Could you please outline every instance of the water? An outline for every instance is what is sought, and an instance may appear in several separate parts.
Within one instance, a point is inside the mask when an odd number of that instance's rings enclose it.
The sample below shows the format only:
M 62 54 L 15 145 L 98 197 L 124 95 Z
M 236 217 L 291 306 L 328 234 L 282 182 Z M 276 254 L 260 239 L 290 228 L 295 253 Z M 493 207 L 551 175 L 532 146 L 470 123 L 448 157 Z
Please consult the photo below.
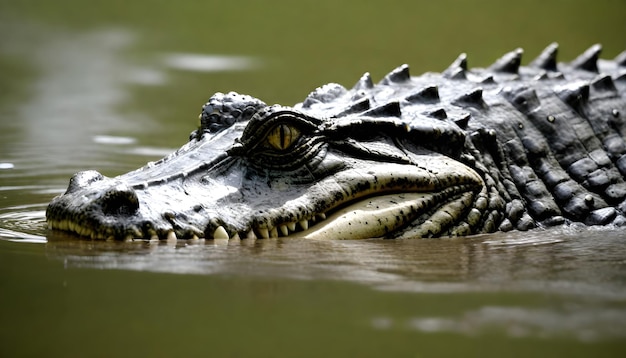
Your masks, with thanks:
M 559 41 L 566 60 L 595 42 L 602 42 L 610 58 L 624 47 L 624 4 L 611 1 L 570 5 L 570 11 L 555 19 L 559 4 L 488 4 L 477 9 L 471 4 L 432 4 L 304 2 L 298 4 L 233 1 L 226 4 L 133 3 L 118 8 L 116 2 L 24 2 L 0 5 L 0 263 L 0 357 L 9 356 L 343 356 L 620 356 L 626 346 L 626 235 L 622 229 L 573 226 L 458 239 L 338 242 L 296 240 L 220 241 L 192 244 L 92 242 L 47 232 L 44 211 L 51 198 L 63 192 L 72 173 L 92 168 L 112 177 L 164 156 L 182 144 L 196 124 L 199 108 L 213 92 L 235 90 L 285 105 L 299 101 L 315 87 L 333 80 L 349 86 L 366 70 L 376 78 L 405 61 L 415 75 L 428 70 L 440 71 L 462 51 L 470 52 L 470 64 L 485 66 L 502 52 L 522 45 L 531 57 L 551 41 Z

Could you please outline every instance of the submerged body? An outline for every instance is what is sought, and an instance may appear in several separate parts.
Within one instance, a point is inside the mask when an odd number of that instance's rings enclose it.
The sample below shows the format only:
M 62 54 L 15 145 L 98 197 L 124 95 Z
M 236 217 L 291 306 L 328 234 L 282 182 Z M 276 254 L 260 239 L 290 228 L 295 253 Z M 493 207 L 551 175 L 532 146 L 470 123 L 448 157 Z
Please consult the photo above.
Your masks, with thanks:
M 597 44 L 569 64 L 556 63 L 557 46 L 551 45 L 527 67 L 520 67 L 522 50 L 509 52 L 489 68 L 468 70 L 464 54 L 443 72 L 410 77 L 407 65 L 400 66 L 375 85 L 366 73 L 350 91 L 335 83 L 320 87 L 295 107 L 269 106 L 255 98 L 234 93 L 214 95 L 202 109 L 200 127 L 192 134 L 189 143 L 167 157 L 132 172 L 109 179 L 94 171 L 79 172 L 71 178 L 67 192 L 51 201 L 46 214 L 49 227 L 96 239 L 206 239 L 292 237 L 323 239 L 402 238 L 456 236 L 515 229 L 522 230 L 574 221 L 590 224 L 625 224 L 626 204 L 626 51 L 612 61 L 597 60 L 601 49 Z

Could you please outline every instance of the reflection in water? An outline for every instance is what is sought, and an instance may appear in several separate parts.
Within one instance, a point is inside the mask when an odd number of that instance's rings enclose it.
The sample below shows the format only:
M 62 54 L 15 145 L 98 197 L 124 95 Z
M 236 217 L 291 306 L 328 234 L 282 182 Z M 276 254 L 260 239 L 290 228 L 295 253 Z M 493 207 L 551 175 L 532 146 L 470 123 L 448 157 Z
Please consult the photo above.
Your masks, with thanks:
M 258 66 L 258 61 L 252 59 L 248 57 L 238 56 L 211 55 L 193 54 L 184 54 L 169 54 L 164 56 L 163 61 L 165 65 L 172 68 L 190 71 L 205 72 L 218 72 L 238 70 L 247 70 Z
M 577 305 L 567 305 L 563 307 L 549 309 L 538 309 L 522 307 L 496 306 L 486 306 L 476 310 L 469 310 L 458 316 L 446 317 L 419 317 L 411 318 L 397 322 L 388 317 L 377 317 L 371 320 L 372 327 L 379 330 L 387 330 L 397 328 L 407 330 L 414 330 L 427 333 L 456 333 L 473 336 L 491 332 L 505 332 L 509 337 L 516 338 L 534 337 L 547 338 L 561 338 L 572 336 L 581 341 L 586 342 L 626 338 L 626 309 L 608 309 L 596 306 L 588 307 Z
M 169 53 L 165 55 L 155 53 L 152 60 L 146 60 L 140 65 L 130 62 L 128 56 L 140 40 L 136 34 L 124 28 L 105 28 L 82 33 L 47 27 L 26 21 L 17 21 L 3 18 L 0 22 L 0 56 L 19 58 L 21 64 L 37 75 L 24 84 L 23 99 L 0 102 L 0 116 L 5 117 L 0 122 L 0 169 L 19 170 L 3 176 L 47 178 L 57 175 L 67 178 L 76 171 L 95 167 L 106 172 L 107 168 L 117 173 L 134 169 L 141 162 L 131 156 L 117 156 L 127 148 L 104 148 L 100 145 L 132 145 L 137 139 L 131 136 L 117 136 L 109 134 L 115 132 L 148 134 L 157 124 L 141 112 L 131 110 L 133 85 L 152 86 L 169 84 L 168 72 L 171 68 L 198 71 L 248 70 L 257 66 L 258 61 L 248 57 Z M 159 157 L 171 153 L 174 149 L 148 148 L 144 150 L 136 150 L 133 154 Z M 124 167 L 126 160 L 133 161 Z
M 626 309 L 623 305 L 626 295 L 626 259 L 623 248 L 624 234 L 614 229 L 571 226 L 526 232 L 486 235 L 457 239 L 411 240 L 320 241 L 300 239 L 275 239 L 261 240 L 178 242 L 111 242 L 76 240 L 57 234 L 49 235 L 46 250 L 49 257 L 63 261 L 66 268 L 88 268 L 129 270 L 236 277 L 257 277 L 265 279 L 289 278 L 299 280 L 340 280 L 364 284 L 376 290 L 418 293 L 465 295 L 492 293 L 535 294 L 559 297 L 553 305 L 541 308 L 512 305 L 495 306 L 491 303 L 479 308 L 470 305 L 457 314 L 442 316 L 393 317 L 373 316 L 370 323 L 372 329 L 418 331 L 424 333 L 444 332 L 474 336 L 500 331 L 513 338 L 535 337 L 540 338 L 572 337 L 583 342 L 626 338 Z
M 11 32 L 17 35 L 3 42 L 2 51 L 20 55 L 38 75 L 26 90 L 28 94 L 26 100 L 7 104 L 14 107 L 15 116 L 11 122 L 18 131 L 18 138 L 23 141 L 19 148 L 10 148 L 7 152 L 18 158 L 17 162 L 22 166 L 29 165 L 29 175 L 49 175 L 56 165 L 96 157 L 93 148 L 90 142 L 94 134 L 128 125 L 117 109 L 127 101 L 129 94 L 123 85 L 125 77 L 133 69 L 121 59 L 122 52 L 136 41 L 133 33 L 120 29 L 108 29 L 86 33 L 67 33 L 61 30 L 43 29 L 35 25 L 26 23 L 19 25 L 11 24 L 5 26 L 22 27 Z M 34 163 L 44 170 L 35 170 Z
M 177 273 L 255 275 L 304 279 L 336 279 L 366 283 L 378 289 L 423 292 L 530 291 L 609 298 L 626 298 L 626 263 L 624 259 L 622 234 L 614 230 L 577 227 L 568 227 L 522 233 L 518 232 L 457 239 L 411 240 L 320 241 L 300 239 L 286 239 L 226 241 L 201 241 L 195 244 L 182 241 L 175 243 L 157 242 L 104 242 L 69 239 L 53 235 L 48 238 L 47 251 L 51 256 L 63 259 L 68 266 L 122 269 Z
M 19 205 L 14 207 L 0 208 L 0 239 L 9 240 L 24 243 L 46 243 L 46 237 L 37 234 L 42 232 L 45 227 L 45 205 Z

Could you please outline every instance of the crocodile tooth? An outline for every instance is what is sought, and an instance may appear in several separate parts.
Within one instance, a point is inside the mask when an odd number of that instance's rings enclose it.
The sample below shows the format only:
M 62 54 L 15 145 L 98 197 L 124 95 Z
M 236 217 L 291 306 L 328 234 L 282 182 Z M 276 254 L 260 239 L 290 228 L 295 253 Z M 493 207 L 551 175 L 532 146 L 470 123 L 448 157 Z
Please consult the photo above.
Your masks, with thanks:
M 409 67 L 406 63 L 393 70 L 385 76 L 381 82 L 381 84 L 403 83 L 409 81 L 410 79 Z
M 152 241 L 159 241 L 159 239 L 158 235 L 154 234 L 152 235 L 151 236 L 149 240 Z
M 442 73 L 444 77 L 452 79 L 466 79 L 465 73 L 467 70 L 467 56 L 465 53 L 461 53 L 453 63 Z
M 521 58 L 523 53 L 523 49 L 517 48 L 515 50 L 505 54 L 492 65 L 491 65 L 489 69 L 496 72 L 501 72 L 506 73 L 517 74 L 521 63 Z
M 235 233 L 230 239 L 230 241 L 236 241 L 240 240 L 240 238 L 239 233 Z
M 258 231 L 257 229 L 259 236 L 263 239 L 269 239 L 269 232 L 268 228 L 258 228 Z
M 278 231 L 276 227 L 275 227 L 270 230 L 269 229 L 269 234 L 271 238 L 277 238 L 278 236 Z
M 318 215 L 317 213 L 317 218 L 321 220 L 325 220 L 326 218 L 326 214 L 324 213 L 319 213 Z
M 304 220 L 299 221 L 299 223 L 301 227 L 303 230 L 307 230 L 309 226 L 308 220 L 306 219 L 302 219 Z
M 199 241 L 199 237 L 198 236 L 194 234 L 189 240 L 192 241 L 196 242 Z
M 285 226 L 284 224 L 279 226 L 281 232 L 283 236 L 287 236 L 289 235 L 289 231 L 286 225 Z
M 254 230 L 250 229 L 246 235 L 246 239 L 256 240 L 257 238 L 256 233 L 255 235 Z
M 530 62 L 529 66 L 542 69 L 548 71 L 557 71 L 557 63 L 558 47 L 558 43 L 554 42 L 545 48 L 539 56 Z
M 132 233 L 135 238 L 142 238 L 143 236 L 143 234 L 138 228 L 134 227 L 132 229 Z
M 216 239 L 229 239 L 229 235 L 228 234 L 223 226 L 218 226 L 214 232 L 213 234 L 213 238 Z
M 570 63 L 575 68 L 591 72 L 598 72 L 597 61 L 600 54 L 602 50 L 602 46 L 600 44 L 596 44 L 592 46 Z
M 296 230 L 296 223 L 294 222 L 290 222 L 292 223 L 287 223 L 286 225 L 289 230 L 293 232 L 294 231 Z
M 169 241 L 176 241 L 177 239 L 177 237 L 174 231 L 170 231 L 167 233 L 166 240 Z

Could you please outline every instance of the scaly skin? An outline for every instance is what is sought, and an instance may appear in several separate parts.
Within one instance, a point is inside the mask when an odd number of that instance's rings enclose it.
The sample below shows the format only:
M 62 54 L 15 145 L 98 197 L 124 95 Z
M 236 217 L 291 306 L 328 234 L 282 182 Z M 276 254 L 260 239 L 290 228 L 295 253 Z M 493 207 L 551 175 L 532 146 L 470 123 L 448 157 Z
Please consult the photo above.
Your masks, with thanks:
M 557 46 L 553 43 L 527 67 L 520 67 L 522 51 L 518 49 L 503 56 L 489 68 L 468 70 L 464 53 L 444 73 L 429 73 L 411 78 L 406 65 L 400 66 L 375 85 L 366 73 L 350 91 L 337 84 L 323 85 L 294 107 L 270 106 L 255 98 L 234 93 L 216 94 L 203 107 L 200 126 L 182 148 L 165 158 L 113 179 L 90 170 L 73 175 L 66 193 L 52 200 L 46 213 L 49 227 L 96 239 L 215 239 L 289 237 L 320 239 L 402 238 L 456 236 L 515 229 L 522 230 L 574 221 L 590 224 L 623 224 L 626 207 L 626 123 L 626 51 L 612 61 L 597 60 L 601 48 L 596 44 L 569 64 L 556 63 Z

